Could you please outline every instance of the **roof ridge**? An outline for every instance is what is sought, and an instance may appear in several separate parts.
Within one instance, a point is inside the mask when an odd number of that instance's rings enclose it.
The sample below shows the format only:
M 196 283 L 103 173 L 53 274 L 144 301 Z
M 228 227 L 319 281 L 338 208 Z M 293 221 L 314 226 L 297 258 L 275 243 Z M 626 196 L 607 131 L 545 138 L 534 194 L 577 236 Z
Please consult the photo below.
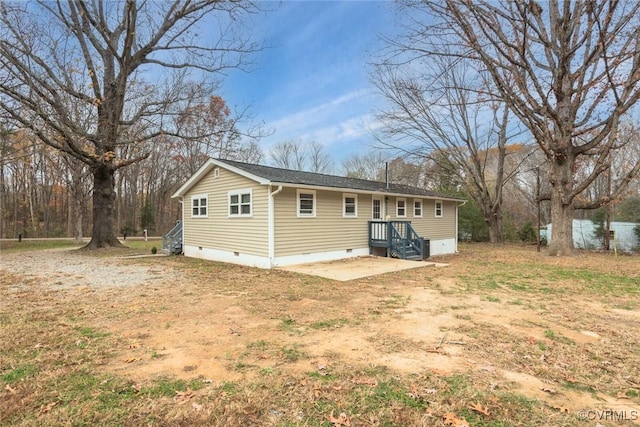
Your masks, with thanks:
M 357 180 L 362 181 L 385 184 L 384 181 L 371 180 L 367 179 L 351 177 L 333 174 L 308 171 L 303 170 L 291 169 L 273 166 L 254 163 L 243 162 L 227 159 L 222 159 L 216 158 L 217 161 L 245 165 L 255 167 L 255 166 L 288 172 L 311 174 L 320 176 L 335 177 L 353 180 Z

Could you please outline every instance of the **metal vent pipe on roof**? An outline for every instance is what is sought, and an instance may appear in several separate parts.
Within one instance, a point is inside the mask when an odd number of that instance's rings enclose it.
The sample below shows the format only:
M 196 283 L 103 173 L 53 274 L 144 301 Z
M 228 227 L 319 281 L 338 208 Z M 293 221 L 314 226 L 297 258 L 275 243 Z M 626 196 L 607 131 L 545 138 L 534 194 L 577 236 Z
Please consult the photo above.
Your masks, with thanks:
M 385 162 L 385 178 L 386 190 L 389 190 L 389 163 L 387 162 Z

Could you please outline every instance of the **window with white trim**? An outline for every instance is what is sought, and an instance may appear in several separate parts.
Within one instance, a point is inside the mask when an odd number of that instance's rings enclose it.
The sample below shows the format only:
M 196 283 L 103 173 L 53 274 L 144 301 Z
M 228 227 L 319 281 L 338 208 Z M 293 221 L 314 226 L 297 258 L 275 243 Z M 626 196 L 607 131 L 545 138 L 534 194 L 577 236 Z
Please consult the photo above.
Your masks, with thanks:
M 442 217 L 443 217 L 443 205 L 442 201 L 435 201 L 435 217 L 439 218 Z
M 195 218 L 202 217 L 208 217 L 208 195 L 195 195 L 191 197 L 191 206 L 192 210 L 191 213 L 191 217 Z
M 374 198 L 372 201 L 372 219 L 375 220 L 381 220 L 382 218 L 382 201 L 383 200 Z
M 240 217 L 244 216 L 247 217 L 252 216 L 252 190 L 239 190 L 237 191 L 231 191 L 228 193 L 228 197 L 229 217 Z
M 413 201 L 414 209 L 413 216 L 416 217 L 422 217 L 422 200 L 417 199 Z
M 297 190 L 297 217 L 316 217 L 316 194 L 315 190 Z
M 398 198 L 397 200 L 396 198 L 396 217 L 406 217 L 406 199 L 402 198 Z
M 357 194 L 343 194 L 343 217 L 357 217 Z

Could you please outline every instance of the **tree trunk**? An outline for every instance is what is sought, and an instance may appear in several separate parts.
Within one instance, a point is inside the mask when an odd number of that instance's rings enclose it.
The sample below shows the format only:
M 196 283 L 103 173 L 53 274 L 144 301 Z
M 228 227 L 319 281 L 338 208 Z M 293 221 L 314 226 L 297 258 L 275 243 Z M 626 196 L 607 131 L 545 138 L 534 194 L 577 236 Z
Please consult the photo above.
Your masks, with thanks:
M 114 232 L 113 222 L 114 218 L 114 205 L 116 196 L 115 187 L 114 169 L 108 165 L 102 164 L 98 164 L 92 168 L 94 184 L 93 189 L 93 228 L 91 240 L 85 248 L 90 249 L 117 247 L 123 247 Z
M 79 171 L 75 171 L 73 178 L 74 182 L 72 202 L 73 216 L 73 224 L 72 224 L 74 240 L 79 243 L 83 241 L 83 227 L 84 195 L 82 184 L 82 178 Z
M 573 240 L 573 218 L 574 210 L 572 206 L 572 201 L 571 194 L 573 182 L 572 170 L 573 166 L 573 158 L 569 156 L 556 155 L 556 161 L 551 162 L 550 181 L 552 186 L 551 197 L 551 216 L 552 230 L 551 241 L 549 245 L 549 255 L 558 256 L 572 255 L 574 249 Z
M 4 164 L 0 162 L 0 238 L 6 238 L 5 229 L 5 223 L 9 217 L 4 213 L 6 212 L 5 195 L 5 191 L 4 168 Z
M 487 224 L 489 228 L 489 237 L 490 243 L 501 243 L 503 239 L 503 225 L 502 216 L 497 213 L 490 213 L 489 215 L 485 216 Z

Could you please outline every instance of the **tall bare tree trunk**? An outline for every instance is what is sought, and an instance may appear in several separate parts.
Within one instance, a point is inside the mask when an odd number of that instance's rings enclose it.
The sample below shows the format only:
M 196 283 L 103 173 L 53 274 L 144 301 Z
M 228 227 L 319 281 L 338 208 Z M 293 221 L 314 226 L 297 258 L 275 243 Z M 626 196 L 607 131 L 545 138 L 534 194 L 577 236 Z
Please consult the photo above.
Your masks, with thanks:
M 549 255 L 562 256 L 570 255 L 573 251 L 574 247 L 573 242 L 573 197 L 571 197 L 573 189 L 573 170 L 574 159 L 570 153 L 565 154 L 555 153 L 555 161 L 550 165 L 551 201 L 551 214 L 552 230 L 551 241 L 549 247 Z
M 102 247 L 121 247 L 123 246 L 115 236 L 114 229 L 114 211 L 116 195 L 115 186 L 114 169 L 108 165 L 102 164 L 97 164 L 92 168 L 93 180 L 93 228 L 91 240 L 86 247 L 88 249 L 94 249 Z
M 82 184 L 81 170 L 73 175 L 74 184 L 73 191 L 73 201 L 72 208 L 73 212 L 72 223 L 72 229 L 74 240 L 79 243 L 83 241 L 83 221 L 84 217 L 83 213 L 84 209 L 84 194 Z
M 4 163 L 2 159 L 0 159 L 0 238 L 6 238 L 5 222 L 8 217 L 5 216 L 6 211 L 5 194 Z
M 489 230 L 489 239 L 491 243 L 498 243 L 502 242 L 503 238 L 503 221 L 501 213 L 494 212 L 486 216 L 486 222 L 488 226 Z

